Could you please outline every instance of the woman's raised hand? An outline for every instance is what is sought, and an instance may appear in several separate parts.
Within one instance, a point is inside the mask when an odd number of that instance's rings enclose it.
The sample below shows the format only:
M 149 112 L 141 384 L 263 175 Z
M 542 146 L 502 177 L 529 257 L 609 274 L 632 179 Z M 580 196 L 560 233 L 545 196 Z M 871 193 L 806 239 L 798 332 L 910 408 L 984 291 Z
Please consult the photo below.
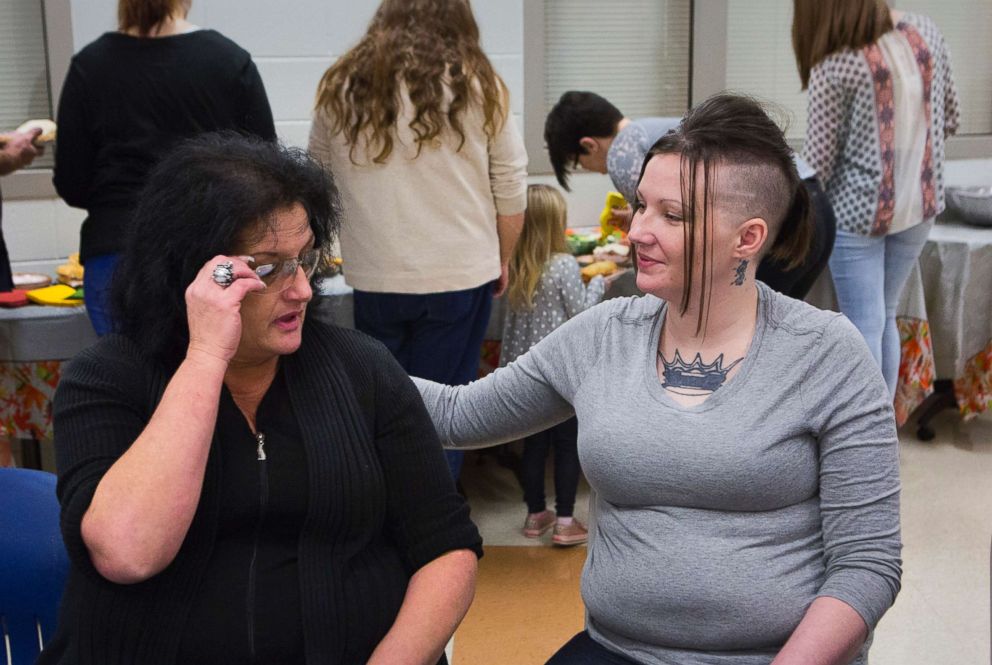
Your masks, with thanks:
M 251 257 L 231 257 L 219 255 L 206 262 L 185 292 L 190 341 L 187 354 L 204 354 L 227 363 L 233 358 L 239 346 L 242 328 L 241 313 L 241 303 L 250 291 L 261 291 L 267 287 L 246 263 Z M 223 286 L 214 279 L 215 267 L 230 263 L 233 276 L 229 286 Z

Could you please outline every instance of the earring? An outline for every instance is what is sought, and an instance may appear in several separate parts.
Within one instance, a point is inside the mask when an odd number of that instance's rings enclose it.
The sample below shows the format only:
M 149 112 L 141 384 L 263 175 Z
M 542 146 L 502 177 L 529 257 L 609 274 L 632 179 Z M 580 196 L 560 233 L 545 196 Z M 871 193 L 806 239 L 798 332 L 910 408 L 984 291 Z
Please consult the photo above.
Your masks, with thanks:
M 731 285 L 740 286 L 744 284 L 746 277 L 746 272 L 749 261 L 743 258 L 735 270 L 735 278 Z

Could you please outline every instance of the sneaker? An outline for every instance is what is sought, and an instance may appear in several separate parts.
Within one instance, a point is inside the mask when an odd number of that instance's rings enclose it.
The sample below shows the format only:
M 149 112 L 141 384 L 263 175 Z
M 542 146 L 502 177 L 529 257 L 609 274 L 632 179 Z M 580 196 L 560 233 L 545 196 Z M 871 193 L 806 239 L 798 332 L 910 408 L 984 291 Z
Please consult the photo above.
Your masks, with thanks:
M 530 538 L 535 538 L 539 537 L 553 526 L 556 520 L 556 516 L 554 512 L 549 510 L 545 510 L 535 514 L 528 514 L 523 530 L 523 536 Z
M 559 523 L 555 523 L 552 539 L 552 544 L 563 546 L 572 546 L 586 543 L 588 539 L 588 531 L 577 519 L 573 519 L 572 523 L 567 525 Z

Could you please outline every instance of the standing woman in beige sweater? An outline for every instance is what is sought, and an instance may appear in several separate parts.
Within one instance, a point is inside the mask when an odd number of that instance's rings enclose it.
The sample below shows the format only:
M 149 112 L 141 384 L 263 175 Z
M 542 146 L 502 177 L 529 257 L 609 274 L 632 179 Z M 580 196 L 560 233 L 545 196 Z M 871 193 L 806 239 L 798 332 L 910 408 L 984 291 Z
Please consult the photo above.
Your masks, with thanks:
M 468 0 L 383 0 L 361 41 L 328 69 L 320 83 L 308 148 L 333 172 L 341 190 L 344 222 L 340 241 L 346 281 L 355 289 L 355 327 L 381 340 L 410 374 L 449 384 L 464 384 L 476 378 L 482 341 L 494 297 L 506 289 L 508 263 L 522 225 L 526 199 L 526 155 L 521 137 L 510 115 L 508 90 L 481 49 L 478 29 Z M 457 479 L 461 453 L 449 453 L 449 465 Z

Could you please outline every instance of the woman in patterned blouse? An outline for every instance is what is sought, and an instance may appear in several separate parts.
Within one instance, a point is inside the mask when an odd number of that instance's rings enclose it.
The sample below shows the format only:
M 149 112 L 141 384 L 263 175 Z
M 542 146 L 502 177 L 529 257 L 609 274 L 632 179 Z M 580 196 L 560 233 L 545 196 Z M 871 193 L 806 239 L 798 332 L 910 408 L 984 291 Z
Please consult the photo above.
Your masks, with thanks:
M 925 16 L 890 10 L 883 0 L 794 0 L 793 44 L 803 88 L 808 89 L 809 119 L 803 156 L 821 177 L 837 217 L 838 231 L 830 266 L 841 310 L 859 328 L 882 371 L 890 391 L 894 396 L 900 358 L 899 336 L 895 321 L 895 309 L 904 285 L 926 241 L 934 219 L 944 208 L 943 164 L 945 139 L 958 127 L 958 103 L 945 42 L 935 23 Z

